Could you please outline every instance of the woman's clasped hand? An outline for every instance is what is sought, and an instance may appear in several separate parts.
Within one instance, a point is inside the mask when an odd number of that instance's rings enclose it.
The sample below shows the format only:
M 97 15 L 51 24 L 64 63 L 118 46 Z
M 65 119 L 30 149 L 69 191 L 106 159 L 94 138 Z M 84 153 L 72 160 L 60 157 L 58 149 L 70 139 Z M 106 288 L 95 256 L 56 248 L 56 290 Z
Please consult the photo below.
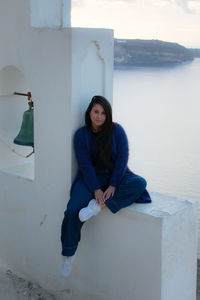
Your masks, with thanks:
M 106 200 L 110 198 L 112 196 L 114 196 L 115 190 L 116 188 L 115 187 L 110 185 L 105 191 L 104 193 L 101 189 L 98 189 L 94 191 L 94 195 L 96 200 L 99 205 L 103 206 Z

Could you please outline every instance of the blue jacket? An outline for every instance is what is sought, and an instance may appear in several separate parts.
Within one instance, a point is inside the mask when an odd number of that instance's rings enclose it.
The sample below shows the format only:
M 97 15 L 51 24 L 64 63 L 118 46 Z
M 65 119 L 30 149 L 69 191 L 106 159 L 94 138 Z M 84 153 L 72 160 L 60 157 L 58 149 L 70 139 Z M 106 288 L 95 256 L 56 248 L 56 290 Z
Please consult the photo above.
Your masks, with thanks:
M 76 131 L 74 137 L 74 148 L 78 164 L 78 172 L 76 176 L 72 186 L 72 190 L 75 183 L 81 176 L 89 189 L 93 193 L 97 189 L 101 189 L 101 186 L 96 175 L 97 169 L 92 163 L 92 159 L 96 154 L 95 140 L 90 128 L 86 126 L 83 126 Z M 126 134 L 122 126 L 116 123 L 115 124 L 112 134 L 112 159 L 114 162 L 114 168 L 111 175 L 109 185 L 117 187 L 120 183 L 126 171 L 131 172 L 127 166 L 128 160 L 129 149 L 128 148 L 128 142 Z M 150 196 L 146 190 L 145 191 L 137 202 L 143 203 L 147 202 L 151 202 Z

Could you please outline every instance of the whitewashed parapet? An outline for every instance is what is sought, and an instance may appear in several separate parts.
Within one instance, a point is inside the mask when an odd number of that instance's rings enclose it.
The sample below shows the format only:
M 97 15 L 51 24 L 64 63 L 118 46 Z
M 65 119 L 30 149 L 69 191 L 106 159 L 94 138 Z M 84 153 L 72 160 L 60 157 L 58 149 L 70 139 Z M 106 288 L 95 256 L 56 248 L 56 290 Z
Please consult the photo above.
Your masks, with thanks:
M 30 0 L 30 8 L 31 26 L 33 27 L 40 28 L 44 28 L 51 27 L 49 28 L 60 27 L 70 27 L 71 25 L 71 0 Z
M 122 210 L 113 216 L 107 209 L 96 217 L 88 221 L 83 230 L 82 239 L 78 252 L 77 259 L 74 264 L 74 269 L 66 284 L 67 291 L 73 299 L 123 300 L 121 299 L 132 300 L 196 300 L 196 294 L 197 244 L 197 203 L 193 201 L 183 200 L 155 193 L 151 193 L 153 201 L 151 204 L 134 204 L 128 208 Z M 61 295 L 65 296 L 65 290 Z

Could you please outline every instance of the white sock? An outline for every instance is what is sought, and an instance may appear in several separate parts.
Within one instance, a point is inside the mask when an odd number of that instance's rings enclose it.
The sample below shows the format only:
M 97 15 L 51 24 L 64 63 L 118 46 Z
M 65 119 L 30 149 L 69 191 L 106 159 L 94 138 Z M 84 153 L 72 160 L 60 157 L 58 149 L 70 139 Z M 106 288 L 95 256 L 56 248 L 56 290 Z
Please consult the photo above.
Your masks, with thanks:
M 61 275 L 65 277 L 69 276 L 69 275 L 71 272 L 72 268 L 72 264 L 75 258 L 75 255 L 71 256 L 63 256 L 62 261 L 61 271 Z
M 63 256 L 63 260 L 66 261 L 67 260 L 72 263 L 74 261 L 75 257 L 75 255 L 71 256 Z

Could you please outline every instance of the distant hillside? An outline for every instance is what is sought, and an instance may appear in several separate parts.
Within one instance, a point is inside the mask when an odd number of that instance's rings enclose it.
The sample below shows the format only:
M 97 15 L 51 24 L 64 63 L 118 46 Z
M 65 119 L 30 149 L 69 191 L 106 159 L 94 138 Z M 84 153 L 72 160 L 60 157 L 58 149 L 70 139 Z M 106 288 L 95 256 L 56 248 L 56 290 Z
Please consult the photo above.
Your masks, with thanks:
M 194 57 L 199 57 L 200 59 L 200 49 L 195 49 L 189 48 L 189 49 Z
M 117 66 L 163 66 L 180 63 L 182 62 L 189 61 L 194 59 L 194 52 L 176 43 L 165 42 L 158 40 L 123 39 L 115 39 L 114 44 L 114 64 L 117 68 Z

